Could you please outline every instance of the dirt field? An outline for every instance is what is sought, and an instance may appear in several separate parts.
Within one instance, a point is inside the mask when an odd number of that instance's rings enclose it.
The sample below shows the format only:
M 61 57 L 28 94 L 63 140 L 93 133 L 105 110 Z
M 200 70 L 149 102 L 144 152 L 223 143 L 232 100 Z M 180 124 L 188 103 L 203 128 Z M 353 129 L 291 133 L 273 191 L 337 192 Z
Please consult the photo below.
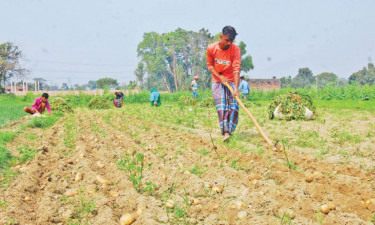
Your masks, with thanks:
M 164 107 L 150 109 L 148 105 L 134 104 L 121 109 L 99 110 L 77 109 L 75 114 L 63 116 L 51 129 L 27 128 L 14 138 L 6 147 L 15 155 L 20 155 L 20 145 L 37 150 L 38 154 L 33 160 L 14 167 L 13 171 L 19 171 L 17 177 L 1 190 L 0 202 L 7 203 L 0 207 L 0 224 L 119 224 L 120 218 L 128 212 L 135 218 L 134 224 L 373 224 L 375 215 L 375 191 L 375 114 L 370 112 L 349 110 L 337 112 L 332 110 L 319 110 L 319 119 L 312 121 L 271 121 L 267 119 L 264 106 L 252 109 L 262 126 L 271 139 L 282 139 L 287 146 L 288 162 L 283 152 L 274 152 L 268 149 L 249 119 L 242 113 L 236 133 L 229 143 L 222 143 L 216 122 L 217 118 L 213 109 L 190 110 L 186 108 Z M 327 215 L 321 212 L 321 205 L 334 204 Z M 22 123 L 14 123 L 7 130 L 16 129 Z M 141 182 L 134 181 L 140 174 L 142 170 Z M 140 153 L 145 157 L 137 159 Z M 135 168 L 143 166 L 139 171 Z

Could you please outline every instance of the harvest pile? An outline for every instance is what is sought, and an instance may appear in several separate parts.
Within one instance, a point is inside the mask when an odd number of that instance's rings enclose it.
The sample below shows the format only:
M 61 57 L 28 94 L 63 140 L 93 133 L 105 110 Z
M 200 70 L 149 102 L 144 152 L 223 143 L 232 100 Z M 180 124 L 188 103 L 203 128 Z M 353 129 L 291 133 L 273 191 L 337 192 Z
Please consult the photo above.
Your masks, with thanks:
M 51 110 L 54 111 L 60 111 L 64 113 L 73 113 L 73 110 L 69 103 L 69 101 L 70 100 L 59 97 L 57 97 L 51 100 Z
M 269 118 L 272 119 L 276 117 L 290 121 L 291 120 L 302 120 L 311 119 L 315 114 L 315 108 L 312 101 L 311 97 L 307 95 L 296 93 L 290 93 L 288 94 L 280 95 L 275 98 L 269 106 Z
M 213 107 L 215 106 L 213 97 L 208 97 L 203 99 L 198 103 L 199 108 L 200 107 Z
M 194 105 L 193 104 L 193 98 L 189 96 L 181 96 L 179 99 L 179 105 L 186 106 Z
M 105 98 L 100 96 L 96 96 L 92 98 L 89 103 L 88 106 L 91 109 L 108 109 L 110 108 L 110 104 L 108 100 Z

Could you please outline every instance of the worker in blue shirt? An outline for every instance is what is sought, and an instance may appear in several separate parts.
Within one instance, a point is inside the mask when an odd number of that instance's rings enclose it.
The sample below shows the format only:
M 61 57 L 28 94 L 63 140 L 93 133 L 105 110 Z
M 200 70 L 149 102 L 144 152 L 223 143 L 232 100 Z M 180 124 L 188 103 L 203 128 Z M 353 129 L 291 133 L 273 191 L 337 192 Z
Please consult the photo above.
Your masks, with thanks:
M 240 90 L 238 91 L 242 91 L 242 97 L 246 100 L 247 100 L 249 92 L 250 92 L 250 88 L 248 82 L 244 80 L 244 76 L 241 76 L 240 79 L 241 81 L 238 89 Z

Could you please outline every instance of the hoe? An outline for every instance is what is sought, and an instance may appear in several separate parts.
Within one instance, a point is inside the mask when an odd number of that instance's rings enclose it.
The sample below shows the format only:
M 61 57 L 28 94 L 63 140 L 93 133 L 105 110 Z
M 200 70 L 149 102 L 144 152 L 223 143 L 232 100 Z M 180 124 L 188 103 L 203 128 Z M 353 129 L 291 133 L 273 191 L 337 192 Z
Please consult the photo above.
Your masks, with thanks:
M 277 147 L 275 146 L 278 144 L 272 144 L 271 140 L 268 138 L 262 129 L 259 125 L 255 118 L 245 106 L 242 102 L 238 96 L 235 97 L 242 109 L 243 109 L 253 122 L 263 138 L 264 138 L 270 148 L 271 148 L 275 151 L 277 151 Z M 233 90 L 231 86 L 226 82 L 224 84 L 230 91 L 233 95 Z

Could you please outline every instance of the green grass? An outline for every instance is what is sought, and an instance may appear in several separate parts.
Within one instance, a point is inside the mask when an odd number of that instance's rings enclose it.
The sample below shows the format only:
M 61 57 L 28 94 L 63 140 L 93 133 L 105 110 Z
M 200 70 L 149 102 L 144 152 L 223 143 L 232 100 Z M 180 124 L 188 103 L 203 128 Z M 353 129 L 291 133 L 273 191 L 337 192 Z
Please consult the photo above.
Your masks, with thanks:
M 27 106 L 28 104 L 23 102 L 22 103 L 21 98 L 13 95 L 0 95 L 0 128 L 2 128 L 8 124 L 14 121 L 20 120 L 22 117 L 26 115 L 27 114 L 23 111 L 23 107 Z M 32 103 L 29 103 L 30 107 Z
M 37 154 L 37 151 L 34 149 L 29 148 L 29 147 L 24 146 L 20 146 L 16 149 L 18 149 L 20 153 L 19 162 L 22 164 L 33 159 Z
M 63 116 L 64 115 L 60 112 L 59 111 L 55 112 L 51 115 L 44 117 L 36 117 L 32 120 L 28 126 L 32 128 L 48 128 L 54 125 L 61 116 Z
M 9 131 L 4 131 L 0 132 L 0 145 L 4 144 L 12 140 L 13 139 L 16 134 L 17 136 L 17 132 Z
M 370 101 L 366 101 L 346 100 L 327 100 L 315 99 L 313 100 L 317 108 L 321 108 L 340 109 L 353 109 L 371 111 L 375 111 L 375 102 L 374 100 Z
M 1 171 L 7 168 L 8 167 L 13 156 L 11 154 L 8 149 L 7 150 L 5 146 L 0 146 L 0 171 Z

